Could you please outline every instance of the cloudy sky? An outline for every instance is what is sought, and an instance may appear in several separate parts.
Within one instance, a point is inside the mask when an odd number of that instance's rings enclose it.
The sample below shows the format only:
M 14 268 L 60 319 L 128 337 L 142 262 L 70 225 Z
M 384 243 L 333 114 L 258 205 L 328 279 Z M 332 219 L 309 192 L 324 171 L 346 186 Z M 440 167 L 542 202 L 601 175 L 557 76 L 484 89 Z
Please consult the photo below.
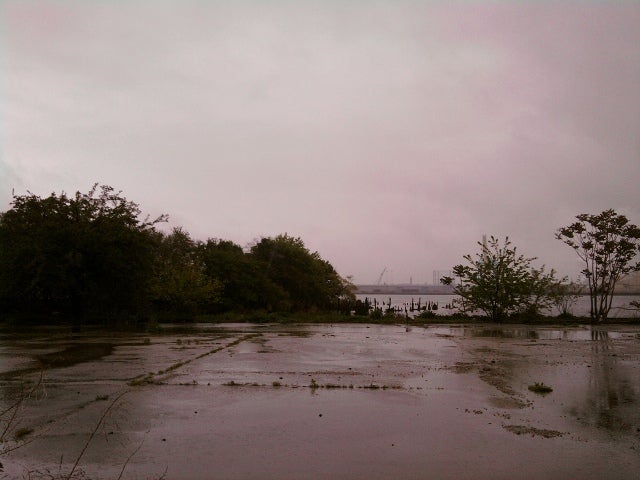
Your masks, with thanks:
M 386 266 L 385 282 L 432 283 L 432 270 L 446 270 L 473 251 L 483 234 L 510 237 L 521 252 L 569 275 L 576 275 L 580 266 L 572 250 L 554 238 L 554 232 L 580 213 L 597 213 L 611 207 L 640 224 L 640 2 L 601 2 L 289 1 L 6 1 L 1 2 L 0 211 L 10 208 L 11 194 L 87 191 L 94 182 L 112 185 L 151 214 L 168 213 L 171 227 L 182 226 L 198 239 L 225 238 L 246 246 L 257 238 L 289 232 L 358 283 L 374 282 Z

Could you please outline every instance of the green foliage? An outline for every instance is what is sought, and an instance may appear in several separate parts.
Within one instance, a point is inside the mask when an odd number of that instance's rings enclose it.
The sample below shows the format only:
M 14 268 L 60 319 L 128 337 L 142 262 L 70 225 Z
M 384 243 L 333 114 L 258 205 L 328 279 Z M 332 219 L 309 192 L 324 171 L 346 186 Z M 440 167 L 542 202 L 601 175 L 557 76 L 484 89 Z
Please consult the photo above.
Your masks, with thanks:
M 87 194 L 78 192 L 72 197 L 63 193 L 43 198 L 30 193 L 13 197 L 12 208 L 0 216 L 0 308 L 5 312 L 29 314 L 49 314 L 56 312 L 73 317 L 77 324 L 87 315 L 103 315 L 107 313 L 139 313 L 144 305 L 144 298 L 153 260 L 153 224 L 165 220 L 164 215 L 152 221 L 139 219 L 140 211 L 137 204 L 129 201 L 111 187 L 96 184 Z
M 191 316 L 210 311 L 220 302 L 223 286 L 217 279 L 207 275 L 205 265 L 199 250 L 199 245 L 192 239 L 188 233 L 179 228 L 174 228 L 171 234 L 166 235 L 161 233 L 156 234 L 156 241 L 154 271 L 150 287 L 150 298 L 155 309 L 175 315 L 182 315 Z
M 534 393 L 543 394 L 551 393 L 553 390 L 553 388 L 544 384 L 545 383 L 540 383 L 536 382 L 535 384 L 531 385 L 528 386 L 528 390 L 534 392 Z
M 199 253 L 206 275 L 218 281 L 222 285 L 221 300 L 216 311 L 223 312 L 234 310 L 246 310 L 275 309 L 286 297 L 286 292 L 268 278 L 264 268 L 250 255 L 244 252 L 240 246 L 228 240 L 210 239 L 205 243 L 199 246 Z
M 573 305 L 577 302 L 583 290 L 583 286 L 573 282 L 559 282 L 551 286 L 551 293 L 553 305 L 555 306 L 559 313 L 559 318 L 569 318 L 573 317 L 572 310 Z
M 337 308 L 340 299 L 344 297 L 353 297 L 348 287 L 348 282 L 340 277 L 329 262 L 323 260 L 317 252 L 311 253 L 305 246 L 302 240 L 285 234 L 272 238 L 264 238 L 251 248 L 250 255 L 265 273 L 270 282 L 277 286 L 284 295 L 273 298 L 270 306 L 275 306 L 281 310 L 305 311 L 314 310 L 328 310 Z
M 582 272 L 587 278 L 591 301 L 590 313 L 592 321 L 601 322 L 606 320 L 610 310 L 615 287 L 620 277 L 630 272 L 640 270 L 640 263 L 637 259 L 640 248 L 640 228 L 630 223 L 624 215 L 617 214 L 612 208 L 596 215 L 588 214 L 582 214 L 575 216 L 578 221 L 566 227 L 560 228 L 556 234 L 556 238 L 562 241 L 574 249 L 585 267 Z
M 425 310 L 415 317 L 416 319 L 423 320 L 433 320 L 439 317 L 434 313 L 435 312 L 429 310 Z
M 193 240 L 186 231 L 176 228 L 168 234 L 156 231 L 155 224 L 167 220 L 164 215 L 152 221 L 139 219 L 140 208 L 110 187 L 95 184 L 87 194 L 78 192 L 73 196 L 53 193 L 45 199 L 30 193 L 13 197 L 12 209 L 0 214 L 0 316 L 15 318 L 72 321 L 78 326 L 87 321 L 157 317 L 164 319 L 193 319 L 198 316 L 230 312 L 256 312 L 266 318 L 273 312 L 322 312 L 348 310 L 355 299 L 349 282 L 338 275 L 331 264 L 307 249 L 301 239 L 285 235 L 262 239 L 247 252 L 231 241 L 211 239 L 204 243 Z
M 464 255 L 469 265 L 456 265 L 453 269 L 454 274 L 460 279 L 453 292 L 461 297 L 464 311 L 480 310 L 493 321 L 503 321 L 510 315 L 519 313 L 536 314 L 542 309 L 550 306 L 552 302 L 551 286 L 557 283 L 554 269 L 547 273 L 544 266 L 538 269 L 530 267 L 535 258 L 528 258 L 518 254 L 507 237 L 501 246 L 499 240 L 492 236 L 487 243 L 478 242 L 481 250 L 475 257 Z

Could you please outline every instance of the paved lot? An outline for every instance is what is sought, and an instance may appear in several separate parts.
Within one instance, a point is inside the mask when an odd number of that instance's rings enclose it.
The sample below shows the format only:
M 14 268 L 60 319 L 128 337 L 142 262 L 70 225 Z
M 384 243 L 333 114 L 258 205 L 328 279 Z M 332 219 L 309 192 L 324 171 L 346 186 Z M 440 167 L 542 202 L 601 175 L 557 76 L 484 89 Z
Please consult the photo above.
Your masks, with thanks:
M 21 447 L 2 456 L 1 478 L 66 478 L 79 458 L 73 477 L 95 479 L 138 478 L 194 479 L 309 478 L 497 479 L 636 478 L 640 467 L 640 327 L 611 327 L 593 332 L 587 327 L 558 329 L 509 326 L 440 327 L 356 325 L 200 325 L 194 328 L 166 327 L 161 334 L 127 336 L 55 333 L 0 336 L 0 384 L 4 409 L 24 398 L 8 432 L 31 430 L 16 443 L 8 433 L 1 448 Z M 542 396 L 527 389 L 536 382 L 552 386 L 553 392 Z

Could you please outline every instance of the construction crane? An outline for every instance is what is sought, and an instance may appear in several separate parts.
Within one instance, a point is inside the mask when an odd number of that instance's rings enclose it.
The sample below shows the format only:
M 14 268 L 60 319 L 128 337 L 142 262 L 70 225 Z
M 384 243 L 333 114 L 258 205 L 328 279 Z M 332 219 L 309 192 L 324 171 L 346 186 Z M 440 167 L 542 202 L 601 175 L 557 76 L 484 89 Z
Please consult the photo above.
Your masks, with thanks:
M 387 270 L 387 267 L 385 267 L 382 271 L 379 276 L 376 284 L 379 285 L 381 285 L 382 279 Z

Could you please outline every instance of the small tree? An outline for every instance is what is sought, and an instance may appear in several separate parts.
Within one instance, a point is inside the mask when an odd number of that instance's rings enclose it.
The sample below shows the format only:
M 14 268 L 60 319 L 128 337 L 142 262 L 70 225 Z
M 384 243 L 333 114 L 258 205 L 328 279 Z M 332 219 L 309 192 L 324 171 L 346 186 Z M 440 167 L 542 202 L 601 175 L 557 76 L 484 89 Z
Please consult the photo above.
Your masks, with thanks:
M 526 312 L 537 313 L 542 309 L 551 306 L 550 286 L 556 283 L 554 270 L 545 273 L 544 266 L 539 269 L 532 268 L 530 264 L 536 258 L 528 258 L 518 254 L 507 237 L 501 247 L 499 240 L 492 236 L 488 242 L 477 242 L 482 249 L 474 258 L 470 255 L 463 256 L 470 265 L 456 265 L 453 269 L 454 275 L 459 278 L 459 283 L 455 286 L 454 293 L 460 296 L 466 309 L 482 311 L 494 321 L 501 321 L 509 314 Z M 449 277 L 443 279 L 443 283 L 453 283 L 453 279 Z
M 557 284 L 553 285 L 551 290 L 552 294 L 553 304 L 561 316 L 569 316 L 573 315 L 572 310 L 573 307 L 578 300 L 583 290 L 583 286 L 573 282 L 558 282 Z
M 640 270 L 640 262 L 636 260 L 640 248 L 640 228 L 630 223 L 624 215 L 617 214 L 612 208 L 597 215 L 587 214 L 576 215 L 578 221 L 566 227 L 560 228 L 555 237 L 575 249 L 585 268 L 581 271 L 587 279 L 590 296 L 590 314 L 593 322 L 605 322 L 609 313 L 616 284 L 621 277 L 630 272 Z
M 561 295 L 560 288 L 566 285 L 566 277 L 558 281 L 555 276 L 556 272 L 552 269 L 546 273 L 544 264 L 540 269 L 530 268 L 529 291 L 529 295 L 528 304 L 526 309 L 528 313 L 539 315 L 542 310 L 546 310 L 556 305 Z

